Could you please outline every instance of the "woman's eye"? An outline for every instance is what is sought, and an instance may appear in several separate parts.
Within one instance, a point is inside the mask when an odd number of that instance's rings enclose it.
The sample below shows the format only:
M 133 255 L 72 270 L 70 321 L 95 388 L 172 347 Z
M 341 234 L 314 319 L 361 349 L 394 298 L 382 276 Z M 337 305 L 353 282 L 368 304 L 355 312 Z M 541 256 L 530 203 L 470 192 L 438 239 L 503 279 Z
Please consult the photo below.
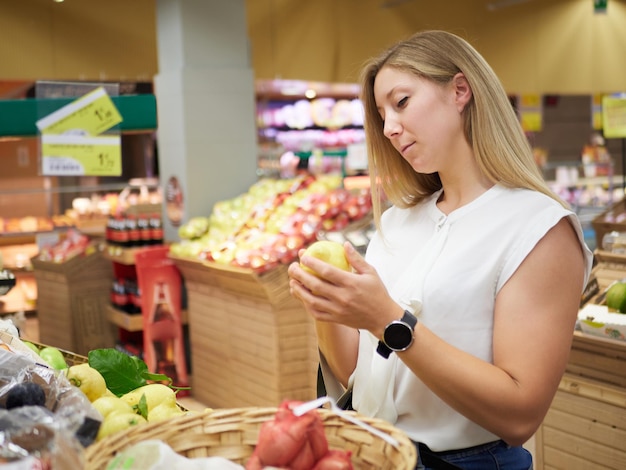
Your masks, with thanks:
M 397 103 L 397 107 L 401 108 L 405 106 L 408 100 L 408 97 L 404 97 Z

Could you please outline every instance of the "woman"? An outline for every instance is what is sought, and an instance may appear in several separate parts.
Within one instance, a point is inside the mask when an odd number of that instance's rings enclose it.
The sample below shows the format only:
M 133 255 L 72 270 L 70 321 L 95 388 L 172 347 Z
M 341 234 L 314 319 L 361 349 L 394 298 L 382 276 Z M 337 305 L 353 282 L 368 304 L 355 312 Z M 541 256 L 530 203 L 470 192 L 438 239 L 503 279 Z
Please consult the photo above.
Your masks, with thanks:
M 577 216 L 547 188 L 534 162 L 532 152 L 501 83 L 484 59 L 464 39 L 444 31 L 425 31 L 397 44 L 364 66 L 361 80 L 375 221 L 378 229 L 363 259 L 349 243 L 344 248 L 354 272 L 345 272 L 306 255 L 299 262 L 319 274 L 319 278 L 308 273 L 296 262 L 289 267 L 290 288 L 316 322 L 320 353 L 333 375 L 343 386 L 353 386 L 353 407 L 361 413 L 389 420 L 419 445 L 420 468 L 443 468 L 441 460 L 457 465 L 447 468 L 508 469 L 532 469 L 531 455 L 521 447 L 533 435 L 545 416 L 566 366 L 581 295 L 591 267 L 592 255 L 586 246 Z M 384 211 L 383 195 L 392 205 Z

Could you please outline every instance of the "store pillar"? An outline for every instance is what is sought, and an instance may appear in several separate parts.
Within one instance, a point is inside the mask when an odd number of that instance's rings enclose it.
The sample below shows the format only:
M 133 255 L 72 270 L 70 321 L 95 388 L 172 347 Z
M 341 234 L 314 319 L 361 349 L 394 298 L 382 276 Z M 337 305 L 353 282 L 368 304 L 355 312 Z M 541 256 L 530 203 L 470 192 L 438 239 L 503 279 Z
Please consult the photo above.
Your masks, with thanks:
M 158 132 L 159 172 L 164 201 L 163 220 L 166 240 L 177 240 L 177 227 L 193 216 L 209 216 L 215 202 L 236 196 L 246 191 L 256 181 L 257 155 L 255 111 L 254 75 L 250 63 L 244 0 L 157 0 L 157 37 L 159 71 L 154 81 L 158 115 Z

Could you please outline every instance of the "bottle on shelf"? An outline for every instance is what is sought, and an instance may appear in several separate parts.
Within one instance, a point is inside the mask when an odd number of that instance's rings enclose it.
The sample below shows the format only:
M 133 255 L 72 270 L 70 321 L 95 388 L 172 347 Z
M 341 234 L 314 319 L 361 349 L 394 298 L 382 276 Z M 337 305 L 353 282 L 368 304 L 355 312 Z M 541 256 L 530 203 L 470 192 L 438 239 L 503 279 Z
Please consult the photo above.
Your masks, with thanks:
M 142 245 L 141 236 L 138 226 L 138 217 L 133 214 L 127 214 L 125 220 L 125 226 L 128 233 L 128 241 L 127 246 L 130 248 L 138 247 Z
M 150 224 L 150 219 L 148 215 L 144 214 L 139 214 L 137 221 L 137 225 L 142 246 L 148 246 L 152 244 L 152 236 Z
M 128 313 L 129 300 L 125 286 L 125 283 L 123 279 L 116 279 L 112 281 L 111 292 L 111 305 L 118 310 Z
M 151 231 L 151 243 L 154 245 L 159 245 L 163 244 L 164 240 L 163 228 L 162 223 L 161 215 L 157 213 L 151 215 L 149 219 L 149 223 Z

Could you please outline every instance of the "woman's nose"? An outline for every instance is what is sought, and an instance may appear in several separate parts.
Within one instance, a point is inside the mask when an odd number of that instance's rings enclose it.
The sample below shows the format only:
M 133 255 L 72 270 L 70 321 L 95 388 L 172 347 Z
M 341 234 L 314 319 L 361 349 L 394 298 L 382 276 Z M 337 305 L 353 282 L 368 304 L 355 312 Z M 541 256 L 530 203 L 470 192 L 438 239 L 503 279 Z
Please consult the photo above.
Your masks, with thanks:
M 389 138 L 399 133 L 400 131 L 401 126 L 399 124 L 397 120 L 390 118 L 386 118 L 384 122 L 383 132 L 386 137 Z

